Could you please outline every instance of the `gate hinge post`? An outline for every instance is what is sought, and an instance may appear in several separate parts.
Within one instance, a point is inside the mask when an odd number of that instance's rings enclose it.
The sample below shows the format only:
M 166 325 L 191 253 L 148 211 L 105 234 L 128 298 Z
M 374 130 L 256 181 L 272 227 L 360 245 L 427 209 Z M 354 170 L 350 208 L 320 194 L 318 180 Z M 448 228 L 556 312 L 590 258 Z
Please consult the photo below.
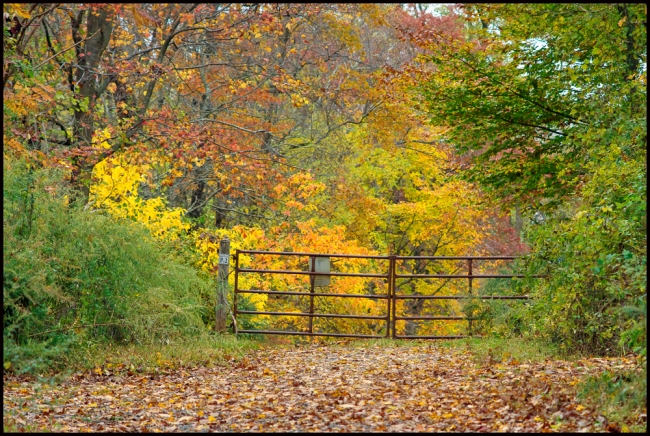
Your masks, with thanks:
M 228 299 L 227 301 L 228 289 L 228 277 L 229 269 L 230 247 L 230 240 L 226 237 L 221 239 L 219 247 L 219 258 L 216 295 L 215 316 L 215 331 L 218 333 L 222 333 L 226 331 L 227 327 Z

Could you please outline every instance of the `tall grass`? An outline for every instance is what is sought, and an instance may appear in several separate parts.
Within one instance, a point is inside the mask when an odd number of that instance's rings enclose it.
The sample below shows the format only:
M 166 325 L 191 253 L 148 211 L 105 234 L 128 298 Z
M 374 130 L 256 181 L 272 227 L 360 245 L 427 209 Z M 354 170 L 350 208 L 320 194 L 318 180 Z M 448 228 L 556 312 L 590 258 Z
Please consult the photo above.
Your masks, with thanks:
M 170 246 L 154 240 L 146 230 L 135 223 L 118 222 L 100 213 L 84 209 L 83 205 L 67 202 L 71 194 L 62 184 L 62 174 L 53 170 L 29 168 L 25 162 L 4 160 L 3 189 L 3 324 L 3 356 L 5 369 L 18 372 L 37 372 L 52 366 L 75 343 L 101 343 L 146 344 L 167 342 L 183 337 L 196 336 L 205 331 L 204 321 L 209 315 L 208 300 L 214 283 L 175 257 Z

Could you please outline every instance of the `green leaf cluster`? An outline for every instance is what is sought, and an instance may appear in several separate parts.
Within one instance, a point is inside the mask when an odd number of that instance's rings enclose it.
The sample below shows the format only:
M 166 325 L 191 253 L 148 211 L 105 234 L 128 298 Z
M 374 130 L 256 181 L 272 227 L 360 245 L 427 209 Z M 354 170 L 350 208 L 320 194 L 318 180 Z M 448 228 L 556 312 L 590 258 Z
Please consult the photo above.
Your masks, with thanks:
M 449 126 L 448 138 L 460 152 L 473 155 L 475 165 L 467 171 L 466 176 L 504 200 L 551 208 L 571 196 L 579 194 L 581 186 L 589 175 L 597 150 L 615 145 L 621 149 L 623 159 L 638 159 L 645 140 L 646 92 L 646 54 L 645 5 L 511 4 L 507 5 L 470 5 L 466 7 L 468 22 L 480 20 L 485 25 L 470 32 L 470 43 L 438 37 L 426 59 L 436 67 L 433 79 L 421 85 L 421 105 L 430 115 L 431 123 Z

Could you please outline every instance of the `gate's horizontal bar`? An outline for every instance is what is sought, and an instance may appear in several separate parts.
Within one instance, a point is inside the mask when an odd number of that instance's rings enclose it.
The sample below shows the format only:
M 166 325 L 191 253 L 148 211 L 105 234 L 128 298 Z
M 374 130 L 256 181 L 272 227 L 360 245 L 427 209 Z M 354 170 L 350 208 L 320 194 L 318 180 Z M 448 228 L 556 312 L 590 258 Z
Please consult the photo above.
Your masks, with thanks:
M 516 259 L 518 256 L 396 256 L 396 260 L 417 259 L 442 260 L 475 260 L 473 259 L 482 260 L 509 260 Z
M 482 278 L 520 278 L 527 277 L 524 275 L 511 275 L 489 274 L 479 275 L 457 274 L 420 274 L 416 275 L 408 274 L 395 274 L 395 278 L 399 279 L 402 278 L 471 278 L 475 279 Z M 536 275 L 531 277 L 537 277 Z
M 296 316 L 319 317 L 344 318 L 365 319 L 382 320 L 386 320 L 388 316 L 371 316 L 355 315 L 333 314 L 315 314 L 295 312 L 263 312 L 249 311 L 237 310 L 237 314 L 269 315 L 286 316 Z
M 326 276 L 335 276 L 358 277 L 368 277 L 383 278 L 387 278 L 390 276 L 387 274 L 377 274 L 355 273 L 345 273 L 335 272 L 323 273 L 306 271 L 288 270 L 270 270 L 248 269 L 239 269 L 236 271 L 243 273 L 256 273 L 279 274 L 294 274 L 303 275 Z
M 451 339 L 459 339 L 468 338 L 472 336 L 459 335 L 461 336 L 413 336 L 395 335 L 394 337 L 397 339 Z
M 313 296 L 317 297 L 321 296 L 328 297 L 340 297 L 359 298 L 382 299 L 387 299 L 389 295 L 378 295 L 356 294 L 348 294 L 326 293 L 295 292 L 287 291 L 275 291 L 253 290 L 236 290 L 235 293 L 253 293 L 257 294 L 280 295 L 296 295 Z
M 395 295 L 394 299 L 459 299 L 469 299 L 473 298 L 488 299 L 502 299 L 506 300 L 513 299 L 517 299 L 526 300 L 531 298 L 528 296 L 441 296 L 419 295 Z
M 242 330 L 238 330 L 237 333 L 262 334 L 278 334 L 291 335 L 314 336 L 322 336 L 341 337 L 364 338 L 379 338 L 377 339 L 385 338 L 385 335 L 372 335 L 350 334 L 324 333 L 295 332 L 283 331 L 272 331 Z
M 275 255 L 298 256 L 330 257 L 347 258 L 381 259 L 388 260 L 391 256 L 373 255 L 364 255 L 342 254 L 330 254 L 316 253 L 294 252 L 276 252 L 268 251 L 246 250 L 238 250 L 238 253 L 249 254 L 264 254 Z
M 261 254 L 293 256 L 304 256 L 327 257 L 354 258 L 381 259 L 388 260 L 391 256 L 381 255 L 365 255 L 347 254 L 325 253 L 290 252 L 265 251 L 253 250 L 236 250 L 240 253 L 247 254 Z M 518 258 L 518 256 L 394 256 L 398 260 L 419 259 L 442 260 L 468 260 L 472 259 L 481 260 L 510 260 Z
M 457 316 L 427 316 L 407 317 L 395 316 L 394 320 L 476 320 L 479 318 L 472 318 Z

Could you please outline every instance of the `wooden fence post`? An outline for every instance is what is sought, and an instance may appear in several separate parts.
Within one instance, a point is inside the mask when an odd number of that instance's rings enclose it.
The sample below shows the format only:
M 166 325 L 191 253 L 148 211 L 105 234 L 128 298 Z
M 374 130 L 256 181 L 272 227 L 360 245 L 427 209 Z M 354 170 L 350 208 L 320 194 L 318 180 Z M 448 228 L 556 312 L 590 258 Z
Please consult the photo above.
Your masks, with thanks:
M 228 278 L 229 270 L 230 248 L 230 242 L 228 238 L 225 238 L 220 241 L 219 252 L 218 277 L 217 280 L 215 317 L 215 331 L 219 333 L 226 331 L 227 325 L 228 299 L 227 301 L 228 291 Z

